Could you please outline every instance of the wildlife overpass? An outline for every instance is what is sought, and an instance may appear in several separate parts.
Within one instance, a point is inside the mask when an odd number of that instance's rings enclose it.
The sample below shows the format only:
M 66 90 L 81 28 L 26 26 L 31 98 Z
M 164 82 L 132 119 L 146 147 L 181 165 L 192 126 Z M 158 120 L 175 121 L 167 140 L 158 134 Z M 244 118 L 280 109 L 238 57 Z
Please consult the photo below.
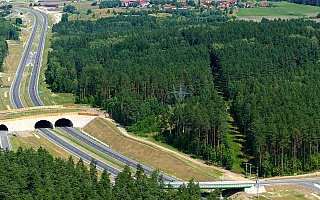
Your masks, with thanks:
M 17 118 L 4 120 L 0 120 L 0 131 L 7 131 L 11 132 L 18 131 L 32 131 L 38 128 L 45 128 L 66 127 L 64 126 L 71 127 L 83 127 L 86 125 L 98 116 L 97 114 L 83 113 L 74 112 L 72 113 L 62 113 L 48 114 L 32 116 Z

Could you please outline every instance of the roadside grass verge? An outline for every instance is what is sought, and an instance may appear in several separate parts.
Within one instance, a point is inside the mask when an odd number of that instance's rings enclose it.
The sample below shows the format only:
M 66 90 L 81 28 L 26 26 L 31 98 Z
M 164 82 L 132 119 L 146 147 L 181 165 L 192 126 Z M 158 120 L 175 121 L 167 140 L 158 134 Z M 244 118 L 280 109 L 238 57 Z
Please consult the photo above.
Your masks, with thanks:
M 79 142 L 74 139 L 67 138 L 62 132 L 61 134 L 61 130 L 57 130 L 57 129 L 53 131 L 51 130 L 52 132 L 62 139 L 66 141 L 70 144 L 81 150 L 97 159 L 117 169 L 121 171 L 123 170 L 123 168 L 118 166 L 118 165 L 100 156 L 97 156 L 97 154 L 93 152 L 90 148 L 82 143 Z
M 109 161 L 110 162 L 116 165 L 122 169 L 125 167 L 125 164 L 123 164 L 101 152 L 93 148 L 78 140 L 62 130 L 58 128 L 59 129 L 51 130 L 59 135 L 64 137 L 69 141 L 71 141 L 76 144 L 93 153 L 97 155 L 94 157 L 99 156 L 100 158 L 98 159 L 102 158 Z
M 36 150 L 41 147 L 45 148 L 53 157 L 58 157 L 67 160 L 71 155 L 76 164 L 80 159 L 72 155 L 68 152 L 51 142 L 40 134 L 40 133 L 34 131 L 31 133 L 34 133 L 40 137 L 40 138 L 35 137 L 34 135 L 26 137 L 19 137 L 21 136 L 13 137 L 9 137 L 11 145 L 12 145 L 13 151 L 17 151 L 18 147 L 20 146 L 25 149 L 26 148 L 32 148 Z M 89 170 L 90 166 L 88 163 L 87 163 L 85 163 L 85 164 Z M 98 170 L 99 177 L 102 173 L 102 171 Z
M 163 172 L 178 178 L 185 181 L 188 181 L 193 178 L 197 181 L 207 181 L 218 180 L 221 174 L 219 171 L 210 168 L 210 169 L 205 170 L 200 166 L 196 167 L 188 163 L 183 159 L 178 158 L 173 156 L 166 152 L 160 150 L 151 146 L 123 136 L 119 130 L 112 124 L 109 123 L 105 120 L 98 118 L 88 124 L 83 130 L 96 138 L 109 145 L 113 149 L 144 164 L 156 169 L 159 169 Z

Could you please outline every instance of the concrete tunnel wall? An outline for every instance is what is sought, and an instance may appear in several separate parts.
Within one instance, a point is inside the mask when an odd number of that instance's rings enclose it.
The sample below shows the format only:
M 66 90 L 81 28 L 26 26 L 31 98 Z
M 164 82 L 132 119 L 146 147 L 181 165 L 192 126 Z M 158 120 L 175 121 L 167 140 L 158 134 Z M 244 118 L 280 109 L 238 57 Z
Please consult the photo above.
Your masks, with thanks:
M 73 126 L 71 127 L 81 127 L 81 128 L 85 126 L 94 119 L 96 118 L 96 116 L 76 115 L 66 115 L 64 116 L 57 116 L 43 117 L 27 119 L 12 121 L 6 122 L 2 122 L 0 126 L 3 125 L 7 127 L 9 132 L 18 131 L 30 131 L 35 130 L 35 126 L 38 121 L 44 120 L 49 122 L 53 125 L 53 129 L 56 124 L 57 121 L 60 120 L 58 125 L 62 122 L 68 122 L 70 126 L 70 122 L 71 122 Z

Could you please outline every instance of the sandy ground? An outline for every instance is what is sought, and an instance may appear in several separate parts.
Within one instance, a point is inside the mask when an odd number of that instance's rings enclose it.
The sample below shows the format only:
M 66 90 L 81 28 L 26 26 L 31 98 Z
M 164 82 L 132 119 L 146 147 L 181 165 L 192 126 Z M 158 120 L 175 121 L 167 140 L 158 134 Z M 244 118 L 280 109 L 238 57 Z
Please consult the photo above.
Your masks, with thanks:
M 54 25 L 55 24 L 60 22 L 62 17 L 62 13 L 61 12 L 53 11 L 50 10 L 43 7 L 37 8 L 39 7 L 35 7 L 33 8 L 44 12 L 46 13 L 46 14 L 51 16 L 53 20 Z

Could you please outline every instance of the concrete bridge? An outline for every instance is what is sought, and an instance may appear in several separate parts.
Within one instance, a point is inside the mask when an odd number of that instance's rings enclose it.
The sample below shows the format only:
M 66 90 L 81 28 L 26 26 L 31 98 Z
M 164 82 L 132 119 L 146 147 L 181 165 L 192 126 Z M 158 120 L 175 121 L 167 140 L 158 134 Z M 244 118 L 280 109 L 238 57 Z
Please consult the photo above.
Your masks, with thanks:
M 37 128 L 53 128 L 62 126 L 75 127 L 83 127 L 86 125 L 98 116 L 97 114 L 82 113 L 74 112 L 72 113 L 62 113 L 48 114 L 32 116 L 17 118 L 4 120 L 0 120 L 0 131 L 7 131 L 11 132 L 16 131 L 31 131 Z

